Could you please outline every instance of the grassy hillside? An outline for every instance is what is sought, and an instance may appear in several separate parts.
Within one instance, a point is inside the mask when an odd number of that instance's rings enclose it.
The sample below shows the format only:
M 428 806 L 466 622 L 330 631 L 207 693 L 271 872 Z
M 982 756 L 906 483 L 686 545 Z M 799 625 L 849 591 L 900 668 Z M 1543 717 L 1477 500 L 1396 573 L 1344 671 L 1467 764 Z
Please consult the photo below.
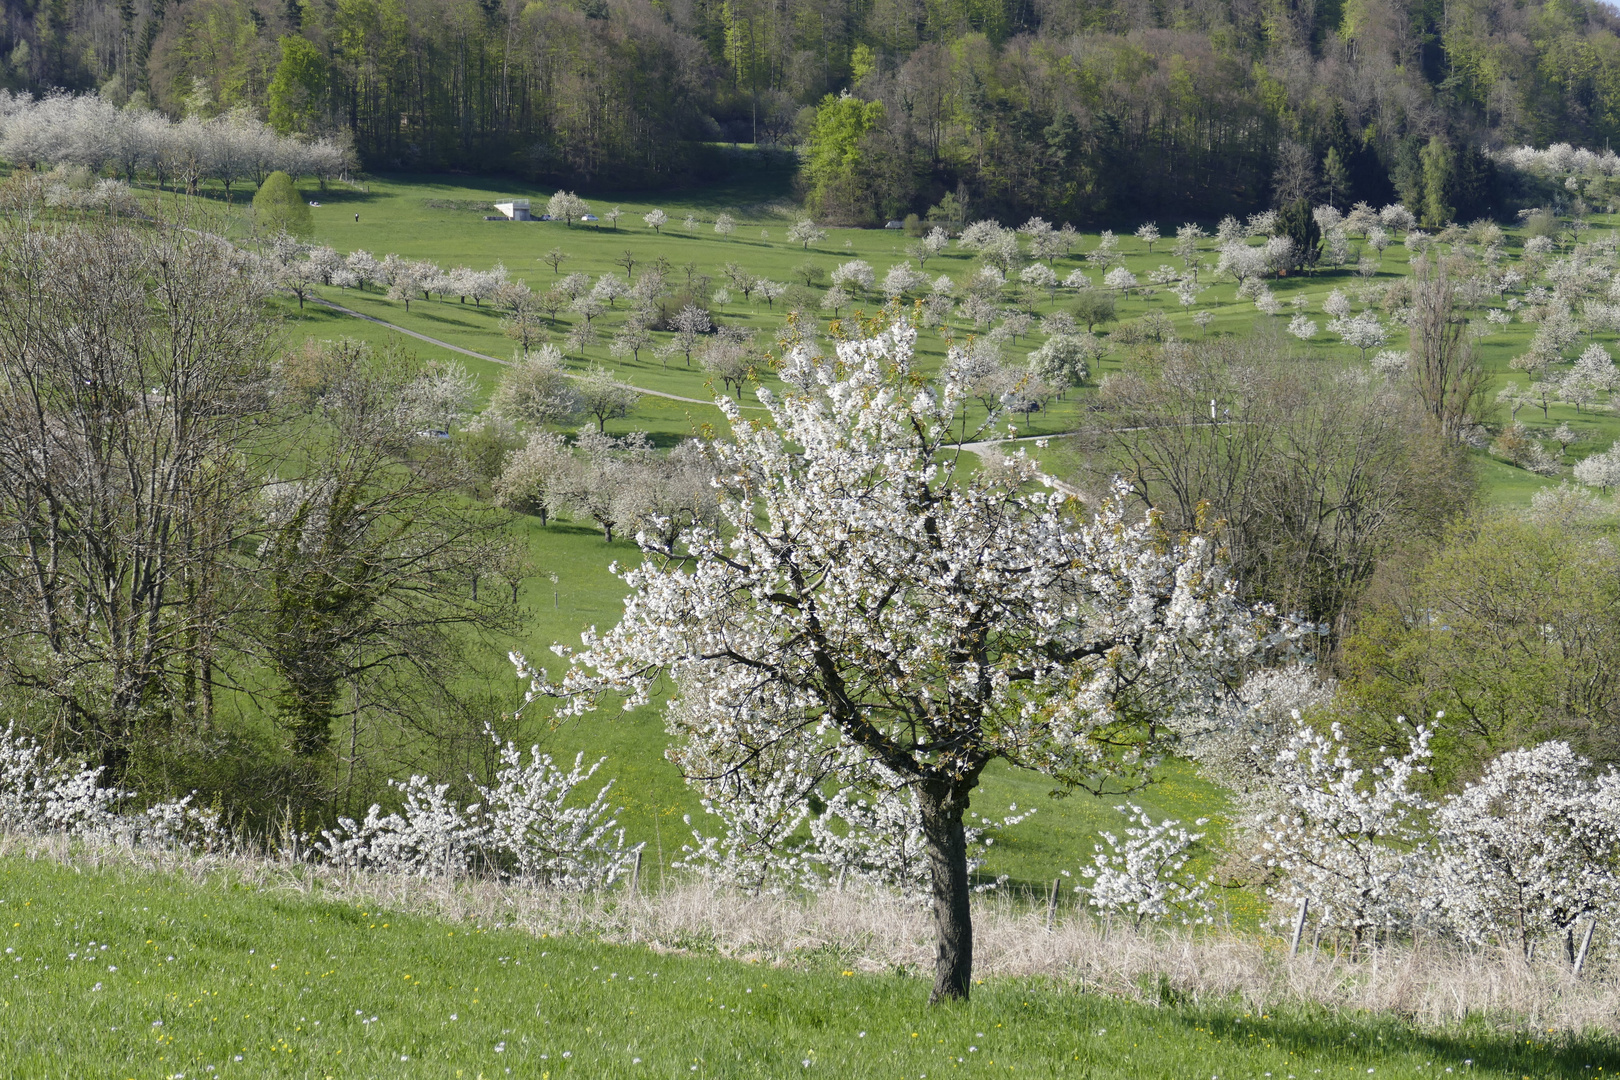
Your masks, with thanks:
M 797 214 L 781 199 L 762 199 L 762 190 L 726 188 L 685 193 L 680 202 L 652 203 L 644 197 L 584 192 L 598 215 L 617 205 L 624 212 L 617 226 L 482 220 L 500 197 L 531 197 L 538 211 L 550 191 L 454 178 L 401 176 L 372 180 L 363 191 L 308 192 L 316 200 L 316 239 L 343 252 L 359 249 L 482 269 L 499 263 L 538 291 L 557 277 L 539 258 L 555 246 L 569 255 L 561 273 L 624 273 L 614 260 L 631 251 L 642 266 L 662 256 L 672 267 L 672 282 L 679 287 L 687 264 L 723 285 L 722 266 L 738 262 L 755 276 L 792 283 L 794 267 L 809 262 L 827 273 L 847 259 L 865 259 L 881 274 L 905 260 L 906 236 L 897 230 L 835 229 L 807 251 L 785 240 L 785 228 Z M 1363 284 L 1386 284 L 1408 273 L 1409 253 L 1398 243 L 1384 251 L 1379 273 L 1366 283 L 1350 268 L 1322 270 L 1272 282 L 1284 314 L 1265 317 L 1227 281 L 1213 282 L 1192 307 L 1183 308 L 1169 289 L 1119 299 L 1120 322 L 1158 311 L 1168 316 L 1184 338 L 1260 332 L 1282 335 L 1297 296 L 1304 296 L 1310 316 L 1325 328 L 1321 305 L 1330 290 L 1340 288 L 1354 299 Z M 331 298 L 374 317 L 498 358 L 510 357 L 514 344 L 501 335 L 499 312 L 450 299 L 413 302 L 409 313 L 372 292 L 326 290 Z M 603 340 L 580 360 L 605 363 L 635 386 L 705 400 L 715 391 L 705 374 L 674 361 L 668 368 L 645 351 L 639 361 L 611 357 L 606 341 L 620 316 L 608 313 Z M 1620 433 L 1620 421 L 1609 414 L 1554 404 L 1545 416 L 1532 407 L 1518 417 L 1534 429 L 1550 429 L 1566 421 L 1585 437 L 1570 459 L 1607 447 Z M 705 407 L 646 398 L 637 414 L 614 425 L 620 430 L 643 429 L 670 436 L 718 419 Z M 1510 381 L 1527 382 L 1508 362 L 1524 350 L 1535 327 L 1516 321 L 1475 344 L 1492 375 L 1492 393 Z M 1488 498 L 1506 503 L 1523 503 L 1547 481 L 1509 466 L 1482 461 Z M 756 329 L 762 344 L 773 340 L 782 312 L 737 298 L 713 312 L 718 321 Z M 1025 435 L 1061 432 L 1075 427 L 1087 393 L 1084 389 L 1017 425 Z M 1122 230 L 1123 263 L 1143 281 L 1160 264 L 1175 263 L 1169 238 L 1151 250 Z M 1321 329 L 1309 343 L 1288 340 L 1302 360 L 1356 357 L 1358 353 Z M 971 253 L 953 247 L 923 267 L 930 278 L 946 273 L 960 282 L 975 265 Z M 306 310 L 289 316 L 293 334 L 338 332 L 329 314 Z M 1054 262 L 1059 278 L 1076 267 L 1100 278 L 1082 259 L 1098 240 L 1095 232 L 1084 234 L 1072 257 Z M 938 333 L 923 331 L 919 343 L 923 364 L 936 365 L 943 357 L 945 344 Z M 1069 307 L 1073 293 L 1062 289 L 1033 308 L 1038 316 Z M 737 217 L 740 225 L 729 239 L 715 235 L 711 222 L 723 211 Z M 640 221 L 657 204 L 672 219 L 657 235 Z M 1587 241 L 1614 232 L 1615 218 L 1597 215 Z M 1119 367 L 1124 349 L 1113 348 L 1091 380 Z M 1032 334 L 1008 348 L 1014 359 L 1041 342 Z M 1190 315 L 1205 309 L 1215 316 L 1207 331 L 1194 325 Z M 575 317 L 563 312 L 552 337 L 559 342 Z M 1388 348 L 1405 348 L 1404 330 L 1392 326 Z M 972 333 L 972 327 L 955 319 L 950 330 L 959 339 Z M 700 220 L 690 233 L 681 221 L 688 212 Z M 873 311 L 882 301 L 869 297 L 858 306 Z M 1601 332 L 1592 339 L 1612 345 L 1615 335 Z M 494 371 L 462 357 L 481 376 Z M 1180 222 L 1165 220 L 1159 227 L 1169 235 Z M 1510 255 L 1516 255 L 1519 238 L 1510 233 Z
M 690 269 L 723 284 L 722 266 L 735 261 L 756 277 L 792 282 L 797 266 L 809 262 L 826 274 L 846 259 L 865 258 L 881 274 L 905 258 L 906 235 L 892 230 L 833 229 L 809 250 L 786 241 L 786 228 L 798 215 L 776 176 L 765 175 L 652 203 L 643 196 L 581 191 L 600 216 L 616 205 L 623 211 L 617 226 L 483 220 L 501 197 L 528 197 L 539 211 L 550 190 L 459 177 L 399 175 L 372 179 L 361 188 L 305 189 L 315 216 L 315 240 L 345 252 L 358 249 L 480 269 L 498 264 L 540 291 L 558 277 L 540 258 L 553 247 L 568 254 L 560 273 L 624 273 L 620 255 L 631 252 L 638 270 L 662 257 L 677 289 Z M 602 776 L 615 778 L 631 839 L 647 842 L 653 870 L 669 865 L 690 833 L 682 817 L 700 814 L 696 801 L 662 754 L 666 739 L 656 705 L 630 715 L 598 714 L 554 731 L 537 715 L 522 734 L 557 755 L 609 756 Z M 592 529 L 564 521 L 544 528 L 533 518 L 518 523 L 528 540 L 537 574 L 525 585 L 526 623 L 511 645 L 543 663 L 553 641 L 575 641 L 583 628 L 612 625 L 621 610 L 623 588 L 606 566 L 638 557 L 631 543 L 604 544 Z M 1050 784 L 1039 776 L 1000 769 L 990 772 L 974 806 L 995 815 L 1011 805 L 1040 807 L 1037 817 L 996 847 L 987 869 L 1035 889 L 1088 854 L 1097 829 L 1117 825 L 1113 798 L 1048 798 Z M 1257 332 L 1282 336 L 1295 296 L 1305 296 L 1310 316 L 1325 326 L 1322 301 L 1336 287 L 1355 297 L 1364 281 L 1349 270 L 1325 270 L 1272 282 L 1285 314 L 1265 317 L 1227 281 L 1215 283 L 1187 310 L 1168 289 L 1147 297 L 1139 290 L 1118 302 L 1122 321 L 1162 311 L 1185 338 Z M 605 339 L 571 366 L 600 361 L 631 385 L 694 401 L 645 396 L 631 417 L 610 423 L 609 431 L 645 430 L 665 445 L 710 426 L 724 429 L 708 376 L 675 357 L 667 366 L 647 351 L 637 360 L 611 357 L 605 340 L 623 312 L 604 315 Z M 409 312 L 374 291 L 323 289 L 323 297 L 377 319 L 500 360 L 511 356 L 515 345 L 501 334 L 501 312 L 452 298 L 412 302 Z M 384 326 L 285 298 L 279 301 L 288 340 L 353 336 L 380 342 L 395 333 Z M 1185 771 L 1136 798 L 1154 815 L 1221 817 L 1223 794 Z M 1554 405 L 1544 419 L 1533 407 L 1519 416 L 1539 429 L 1567 421 L 1588 437 L 1571 456 L 1606 448 L 1620 432 L 1620 418 Z M 1520 505 L 1548 481 L 1480 453 L 1487 498 Z M 1478 343 L 1496 385 L 1525 378 L 1507 365 L 1524 348 L 1534 327 L 1516 321 Z M 1092 388 L 1082 388 L 1017 425 L 1020 434 L 1060 433 L 1077 427 Z M 719 321 L 755 328 L 766 348 L 783 322 L 780 310 L 736 298 L 713 312 Z M 1164 239 L 1151 252 L 1134 236 L 1121 236 L 1125 265 L 1145 281 L 1156 266 L 1175 261 Z M 407 338 L 405 344 L 425 359 L 456 359 L 491 389 L 501 366 Z M 1322 331 L 1308 344 L 1286 338 L 1303 363 L 1353 357 L 1356 352 Z M 954 247 L 926 264 L 925 273 L 963 279 L 976 266 L 970 254 Z M 1392 282 L 1409 270 L 1404 246 L 1389 247 L 1374 283 Z M 1055 260 L 1059 277 L 1076 268 L 1100 277 L 1081 257 L 1097 245 L 1097 234 L 1086 234 L 1069 258 Z M 919 344 L 925 369 L 940 364 L 946 347 L 941 332 L 922 331 Z M 246 240 L 249 225 L 241 204 L 210 199 L 229 227 Z M 1064 289 L 1035 305 L 1040 315 L 1069 307 L 1072 294 Z M 1126 349 L 1112 348 L 1089 382 L 1120 368 Z M 656 204 L 669 214 L 670 222 L 657 234 L 641 221 Z M 740 222 L 730 238 L 715 235 L 711 222 L 728 212 Z M 1588 238 L 1613 232 L 1614 219 L 1598 217 Z M 1239 895 L 1236 915 L 1252 919 L 1256 901 Z M 1009 349 L 1016 359 L 1041 339 L 1031 334 Z M 562 314 L 551 335 L 560 342 L 575 316 Z M 1190 319 L 1200 309 L 1216 317 L 1206 331 Z M 1063 455 L 1056 445 L 1042 455 L 1061 469 Z M 958 320 L 949 329 L 960 340 L 974 331 Z M 1389 347 L 1405 347 L 1404 335 L 1395 327 Z M 1178 221 L 1160 221 L 1160 229 L 1171 236 Z M 690 231 L 682 221 L 689 212 L 699 221 Z M 871 311 L 882 301 L 870 297 L 860 305 Z
M 906 976 L 856 974 L 827 957 L 791 969 L 435 920 L 313 896 L 258 891 L 225 875 L 200 881 L 123 869 L 90 870 L 12 855 L 0 859 L 0 994 L 0 1075 L 38 1078 L 369 1077 L 775 1077 L 805 1075 L 892 1080 L 933 1075 L 1116 1078 L 1229 1076 L 1340 1080 L 1356 1077 L 1594 1077 L 1620 1068 L 1620 1051 L 1603 1037 L 1498 1033 L 1474 1022 L 1451 1031 L 1419 1031 L 1390 1018 L 1294 1011 L 1256 1015 L 1233 1003 L 1180 1003 L 1168 994 L 1159 1008 L 1080 993 L 1069 987 L 1027 979 L 986 979 L 968 1004 L 928 1009 L 922 981 Z

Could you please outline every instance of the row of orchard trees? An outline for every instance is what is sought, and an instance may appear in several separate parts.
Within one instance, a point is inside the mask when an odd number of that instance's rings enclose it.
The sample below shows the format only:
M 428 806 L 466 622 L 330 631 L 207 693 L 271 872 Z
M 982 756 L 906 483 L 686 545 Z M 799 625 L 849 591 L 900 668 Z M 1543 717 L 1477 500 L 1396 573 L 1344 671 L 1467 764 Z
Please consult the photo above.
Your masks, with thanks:
M 332 138 L 306 138 L 280 135 L 242 108 L 205 121 L 192 115 L 176 122 L 158 112 L 118 108 L 99 95 L 54 93 L 37 98 L 0 91 L 0 157 L 22 166 L 77 166 L 96 174 L 110 172 L 131 182 L 144 175 L 163 185 L 181 185 L 192 194 L 205 179 L 219 182 L 228 193 L 234 185 L 250 180 L 260 185 L 272 171 L 319 178 L 322 184 L 349 173 L 355 161 L 347 144 Z

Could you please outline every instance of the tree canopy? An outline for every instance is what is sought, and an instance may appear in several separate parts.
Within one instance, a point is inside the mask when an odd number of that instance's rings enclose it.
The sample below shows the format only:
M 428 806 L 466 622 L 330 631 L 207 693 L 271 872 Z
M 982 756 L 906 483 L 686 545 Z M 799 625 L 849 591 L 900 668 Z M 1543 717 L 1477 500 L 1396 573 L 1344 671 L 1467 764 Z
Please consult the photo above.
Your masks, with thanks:
M 928 855 L 938 947 L 934 999 L 967 997 L 973 963 L 964 814 L 985 768 L 996 759 L 1092 788 L 1137 778 L 1175 734 L 1178 718 L 1219 696 L 1245 660 L 1288 633 L 1240 604 L 1206 537 L 1169 535 L 1153 514 L 1132 522 L 1118 497 L 1087 516 L 1072 500 L 1040 486 L 1033 462 L 1021 456 L 969 475 L 947 450 L 968 397 L 953 377 L 931 385 L 912 366 L 915 331 L 901 323 L 868 339 L 843 342 L 832 359 L 793 354 L 789 383 L 809 390 L 760 394 L 771 422 L 752 422 L 723 397 L 734 439 L 711 445 L 712 468 L 721 485 L 720 528 L 694 528 L 678 551 L 642 539 L 649 559 L 621 574 L 631 590 L 622 622 L 605 634 L 588 633 L 562 680 L 536 683 L 534 693 L 561 695 L 564 712 L 584 713 L 609 691 L 644 703 L 656 678 L 668 673 L 684 688 L 674 703 L 693 769 L 805 793 L 829 774 L 859 774 L 913 791 Z

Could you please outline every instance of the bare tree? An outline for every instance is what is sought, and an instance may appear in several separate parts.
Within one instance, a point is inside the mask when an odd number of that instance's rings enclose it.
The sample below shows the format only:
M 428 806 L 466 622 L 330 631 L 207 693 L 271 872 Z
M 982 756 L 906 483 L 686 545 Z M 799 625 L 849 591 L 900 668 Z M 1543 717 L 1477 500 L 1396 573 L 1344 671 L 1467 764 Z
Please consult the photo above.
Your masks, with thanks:
M 1459 440 L 1470 421 L 1477 421 L 1487 404 L 1488 375 L 1473 353 L 1465 319 L 1457 312 L 1454 291 L 1443 266 L 1434 261 L 1416 260 L 1410 336 L 1411 362 L 1408 371 L 1426 411 L 1450 439 Z
M 1465 454 L 1444 437 L 1409 393 L 1361 371 L 1291 363 L 1277 345 L 1251 340 L 1177 348 L 1155 372 L 1112 376 L 1103 382 L 1095 427 L 1078 441 L 1087 482 L 1101 488 L 1116 474 L 1127 477 L 1144 503 L 1160 510 L 1170 530 L 1192 529 L 1208 519 L 1224 522 L 1222 537 L 1247 597 L 1343 630 L 1347 612 L 1383 556 L 1409 542 L 1437 538 L 1472 497 L 1472 474 Z
M 11 688 L 46 706 L 57 729 L 78 750 L 98 757 L 110 783 L 123 779 L 139 746 L 160 741 L 183 725 L 211 723 L 216 656 L 230 603 L 223 585 L 230 549 L 240 538 L 257 480 L 251 467 L 271 349 L 271 330 L 263 305 L 268 283 L 251 258 L 212 238 L 205 222 L 159 220 L 137 231 L 100 223 L 43 225 L 26 205 L 12 205 L 0 222 L 0 594 L 7 615 L 0 629 L 0 674 Z
M 541 306 L 539 297 L 526 289 L 510 291 L 508 306 L 509 314 L 501 322 L 504 335 L 518 342 L 520 350 L 526 352 L 533 346 L 544 340 L 546 330 L 540 319 Z
M 470 484 L 464 460 L 449 441 L 418 436 L 413 411 L 402 407 L 423 375 L 412 358 L 394 349 L 379 353 L 359 342 L 338 342 L 312 416 L 304 417 L 302 446 L 265 490 L 257 514 L 262 538 L 251 566 L 260 616 L 249 631 L 252 646 L 275 673 L 277 713 L 296 755 L 308 761 L 330 754 L 340 726 L 357 724 L 363 711 L 414 724 L 426 698 L 455 682 L 468 646 L 480 632 L 508 627 L 512 609 L 501 590 L 479 590 L 480 576 L 502 577 L 515 556 L 497 513 L 468 506 L 461 494 Z
M 1274 204 L 1278 206 L 1290 205 L 1302 199 L 1309 199 L 1315 192 L 1317 185 L 1314 158 L 1310 149 L 1302 144 L 1285 139 L 1278 146 L 1277 163 L 1273 176 Z

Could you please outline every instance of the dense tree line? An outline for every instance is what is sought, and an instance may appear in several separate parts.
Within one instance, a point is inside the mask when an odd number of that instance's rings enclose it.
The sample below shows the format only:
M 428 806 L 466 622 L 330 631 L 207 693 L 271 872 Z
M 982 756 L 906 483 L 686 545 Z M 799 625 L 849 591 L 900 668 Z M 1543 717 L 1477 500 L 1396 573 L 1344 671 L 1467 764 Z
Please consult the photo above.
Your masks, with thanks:
M 477 0 L 24 0 L 0 14 L 0 85 L 27 91 L 100 89 L 107 97 L 204 119 L 246 106 L 284 133 L 349 132 L 370 167 L 486 167 L 585 184 L 609 174 L 619 183 L 663 183 L 703 172 L 706 142 L 810 143 L 805 172 L 808 191 L 826 217 L 865 221 L 942 207 L 944 216 L 1042 214 L 1079 221 L 1155 211 L 1212 214 L 1295 200 L 1312 187 L 1337 204 L 1401 198 L 1416 210 L 1437 175 L 1456 215 L 1466 220 L 1492 208 L 1498 181 L 1481 149 L 1521 142 L 1603 145 L 1620 131 L 1620 42 L 1615 15 L 1593 0 L 1516 4 L 1492 0 L 1443 5 L 1427 0 L 1280 5 L 1271 1 L 1059 4 L 1046 0 L 949 0 L 945 2 L 810 0 L 587 0 L 550 4 Z

